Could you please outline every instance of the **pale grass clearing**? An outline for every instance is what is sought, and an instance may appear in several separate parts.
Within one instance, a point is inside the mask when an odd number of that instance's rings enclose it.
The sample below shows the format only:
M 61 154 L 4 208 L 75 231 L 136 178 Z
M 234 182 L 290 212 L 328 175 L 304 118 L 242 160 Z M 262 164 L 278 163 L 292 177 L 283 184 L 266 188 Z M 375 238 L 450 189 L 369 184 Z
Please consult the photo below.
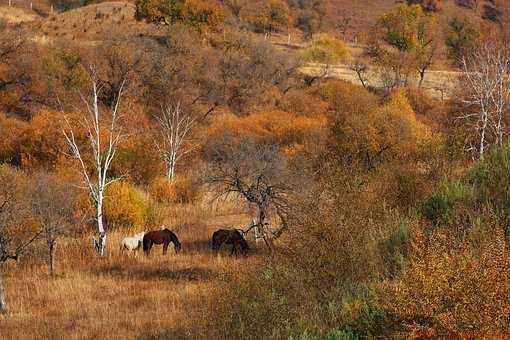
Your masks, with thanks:
M 245 215 L 203 216 L 193 215 L 191 209 L 175 209 L 168 214 L 183 245 L 182 253 L 176 254 L 170 247 L 167 256 L 162 256 L 162 246 L 156 246 L 147 258 L 141 251 L 131 254 L 120 251 L 120 240 L 130 232 L 120 230 L 109 234 L 108 257 L 101 259 L 94 254 L 91 246 L 90 235 L 62 240 L 57 251 L 56 276 L 52 279 L 48 274 L 48 268 L 44 261 L 27 257 L 19 264 L 10 263 L 4 269 L 9 311 L 7 316 L 0 317 L 1 339 L 79 339 L 108 338 L 113 339 L 156 338 L 171 334 L 178 334 L 186 338 L 190 314 L 202 307 L 201 302 L 213 293 L 218 293 L 220 279 L 225 273 L 248 267 L 257 261 L 257 254 L 246 258 L 229 257 L 226 250 L 219 256 L 214 256 L 210 249 L 210 236 L 217 228 L 233 223 L 242 224 L 250 219 Z

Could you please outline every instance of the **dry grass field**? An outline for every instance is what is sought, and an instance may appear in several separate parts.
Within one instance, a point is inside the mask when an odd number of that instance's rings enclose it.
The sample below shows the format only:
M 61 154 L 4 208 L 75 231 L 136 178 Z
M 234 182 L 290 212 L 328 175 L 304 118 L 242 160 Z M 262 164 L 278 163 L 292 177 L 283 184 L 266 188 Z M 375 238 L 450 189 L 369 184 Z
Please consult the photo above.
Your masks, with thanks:
M 446 99 L 450 97 L 459 80 L 461 73 L 454 71 L 431 70 L 427 72 L 422 87 L 427 93 L 434 98 L 439 99 Z M 347 65 L 340 64 L 327 66 L 322 64 L 310 63 L 300 69 L 303 74 L 314 76 L 326 74 L 326 77 L 331 78 L 344 80 L 354 84 L 361 85 L 361 83 L 355 71 L 354 71 Z M 368 80 L 366 85 L 374 87 L 381 87 L 380 75 L 374 70 L 369 70 L 366 75 Z M 410 79 L 410 84 L 417 87 L 419 82 L 417 77 L 414 79 Z
M 186 337 L 189 324 L 189 313 L 200 308 L 200 303 L 217 289 L 219 281 L 224 274 L 253 265 L 257 260 L 256 250 L 248 257 L 231 258 L 225 248 L 220 256 L 214 256 L 210 249 L 210 237 L 213 231 L 224 225 L 239 225 L 247 222 L 247 215 L 193 216 L 189 207 L 180 210 L 181 216 L 187 216 L 186 221 L 181 219 L 180 227 L 174 227 L 183 245 L 183 250 L 176 255 L 170 247 L 167 256 L 162 256 L 162 247 L 156 246 L 148 258 L 141 252 L 129 255 L 119 249 L 120 239 L 129 232 L 117 231 L 109 235 L 109 252 L 106 258 L 98 258 L 94 253 L 88 236 L 64 239 L 59 244 L 55 277 L 50 277 L 45 263 L 31 258 L 29 262 L 11 263 L 4 269 L 9 310 L 7 316 L 0 316 L 1 339 L 130 339 L 165 338 L 179 336 Z

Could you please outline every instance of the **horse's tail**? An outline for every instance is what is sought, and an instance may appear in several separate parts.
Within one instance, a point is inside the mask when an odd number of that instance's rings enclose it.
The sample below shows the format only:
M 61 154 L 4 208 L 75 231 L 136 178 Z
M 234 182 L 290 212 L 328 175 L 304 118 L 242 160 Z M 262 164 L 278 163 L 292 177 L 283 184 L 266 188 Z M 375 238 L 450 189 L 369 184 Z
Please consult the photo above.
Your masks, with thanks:
M 211 240 L 211 245 L 213 252 L 217 252 L 219 248 L 218 241 L 218 231 L 217 231 L 213 233 Z
M 244 238 L 245 237 L 241 237 L 240 240 L 241 245 L 244 250 L 249 250 L 250 248 L 247 242 Z
M 147 236 L 147 234 L 143 236 L 142 243 L 143 251 L 146 252 L 149 250 L 150 246 L 150 240 Z

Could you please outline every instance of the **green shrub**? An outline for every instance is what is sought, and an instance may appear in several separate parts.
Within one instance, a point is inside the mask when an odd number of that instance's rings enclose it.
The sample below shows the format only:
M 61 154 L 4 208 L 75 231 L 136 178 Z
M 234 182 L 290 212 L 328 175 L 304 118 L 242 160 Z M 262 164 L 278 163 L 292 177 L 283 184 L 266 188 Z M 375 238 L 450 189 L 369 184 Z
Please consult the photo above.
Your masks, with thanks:
M 455 205 L 459 202 L 470 198 L 470 188 L 461 181 L 454 181 L 444 184 L 442 189 L 438 192 L 432 195 L 425 203 L 423 209 L 424 216 L 435 224 L 447 222 L 452 215 L 453 214 Z
M 382 251 L 385 257 L 386 264 L 387 264 L 390 275 L 394 275 L 395 273 L 399 271 L 403 264 L 404 260 L 408 253 L 411 241 L 411 237 L 408 225 L 408 221 L 400 221 L 391 231 L 387 239 L 383 240 L 381 252 Z

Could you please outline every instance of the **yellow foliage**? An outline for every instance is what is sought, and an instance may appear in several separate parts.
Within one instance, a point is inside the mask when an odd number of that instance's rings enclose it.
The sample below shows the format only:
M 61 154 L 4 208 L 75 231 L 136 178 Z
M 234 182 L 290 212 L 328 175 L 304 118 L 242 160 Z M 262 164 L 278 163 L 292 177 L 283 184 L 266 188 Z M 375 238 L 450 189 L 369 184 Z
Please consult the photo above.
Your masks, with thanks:
M 350 54 L 344 42 L 334 37 L 324 33 L 315 36 L 310 47 L 305 50 L 303 54 L 304 59 L 311 62 L 326 63 L 326 64 L 344 62 L 348 61 L 350 58 Z
M 415 155 L 419 148 L 430 136 L 430 132 L 427 126 L 417 120 L 416 116 L 403 91 L 396 91 L 390 95 L 386 103 L 374 108 L 370 105 L 363 105 L 361 109 L 354 96 L 344 95 L 352 100 L 344 100 L 341 105 L 348 110 L 337 112 L 333 126 L 333 145 L 337 150 L 338 154 L 348 157 L 354 157 L 363 162 L 368 168 L 372 168 L 377 163 L 387 158 L 396 158 L 401 159 Z
M 148 190 L 149 194 L 159 203 L 193 203 L 198 199 L 199 195 L 198 189 L 194 184 L 190 177 L 183 176 L 179 176 L 171 180 L 165 177 L 161 177 L 156 179 L 149 185 Z
M 127 228 L 135 230 L 140 230 L 155 223 L 152 215 L 154 210 L 154 206 L 147 194 L 129 183 L 120 181 L 114 183 L 107 188 L 104 206 L 104 214 L 108 228 Z
M 247 136 L 262 139 L 273 140 L 283 147 L 288 147 L 294 145 L 302 145 L 310 137 L 318 134 L 322 134 L 326 124 L 326 118 L 323 116 L 307 117 L 283 111 L 276 110 L 272 111 L 265 111 L 252 114 L 246 117 L 237 117 L 232 115 L 221 116 L 213 124 L 208 132 L 207 139 L 213 139 L 227 131 L 231 131 L 237 134 L 240 138 Z

